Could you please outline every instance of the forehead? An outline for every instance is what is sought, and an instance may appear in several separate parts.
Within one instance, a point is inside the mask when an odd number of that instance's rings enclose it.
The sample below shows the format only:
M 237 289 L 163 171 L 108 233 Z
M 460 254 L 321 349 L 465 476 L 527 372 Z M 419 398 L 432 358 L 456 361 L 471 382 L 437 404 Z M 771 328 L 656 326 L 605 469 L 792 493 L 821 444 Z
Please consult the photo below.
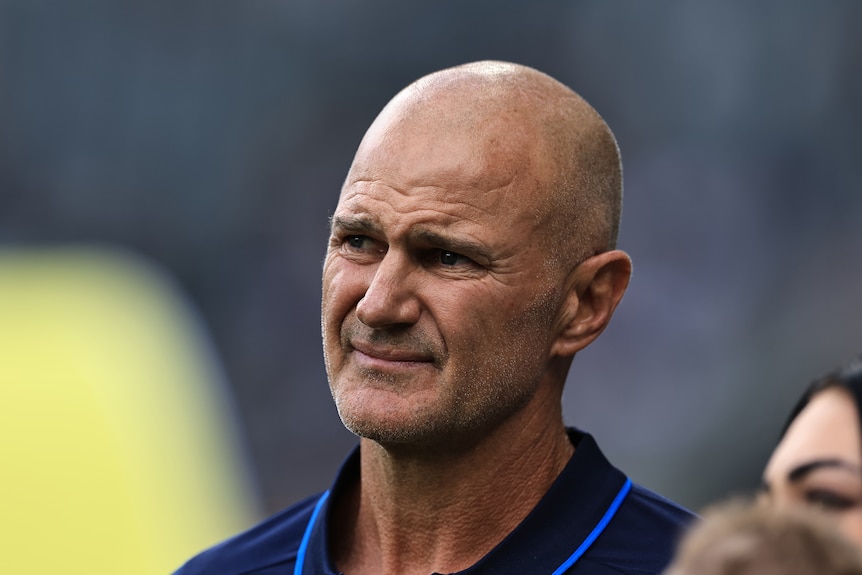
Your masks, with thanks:
M 540 247 L 536 221 L 525 212 L 507 207 L 505 187 L 489 191 L 440 186 L 416 186 L 399 189 L 383 180 L 364 181 L 360 180 L 345 188 L 333 219 L 334 226 L 362 233 L 370 232 L 382 235 L 388 243 L 411 242 L 442 244 L 485 265 L 512 265 L 520 258 L 511 259 L 518 254 L 529 254 Z
M 505 158 L 500 154 L 489 153 L 465 138 L 450 138 L 445 141 L 434 138 L 415 137 L 398 140 L 387 138 L 381 142 L 366 143 L 358 152 L 344 185 L 341 202 L 349 201 L 358 193 L 390 189 L 405 197 L 421 195 L 424 199 L 453 204 L 463 203 L 486 209 L 510 200 L 509 208 L 514 211 L 525 205 L 528 197 L 536 198 L 535 189 L 529 189 L 529 166 L 520 158 Z M 520 194 L 522 202 L 515 201 Z
M 478 221 L 492 216 L 500 226 L 539 220 L 547 209 L 547 162 L 539 151 L 540 141 L 525 123 L 481 113 L 452 112 L 448 103 L 439 104 L 396 106 L 384 110 L 366 134 L 357 152 L 341 193 L 338 211 L 390 211 L 396 215 L 422 211 L 455 221 Z
M 766 470 L 767 477 L 784 474 L 792 468 L 802 463 L 816 459 L 837 458 L 856 464 L 862 463 L 862 440 L 860 440 L 860 426 L 855 404 L 849 392 L 839 387 L 833 387 L 816 393 L 808 404 L 791 424 L 772 456 Z
M 382 175 L 399 178 L 400 187 L 453 184 L 468 189 L 494 189 L 528 175 L 538 178 L 544 171 L 547 155 L 539 151 L 544 143 L 525 113 L 493 113 L 488 108 L 474 109 L 458 106 L 450 100 L 390 104 L 378 117 L 367 132 L 358 149 L 347 180 L 374 179 Z

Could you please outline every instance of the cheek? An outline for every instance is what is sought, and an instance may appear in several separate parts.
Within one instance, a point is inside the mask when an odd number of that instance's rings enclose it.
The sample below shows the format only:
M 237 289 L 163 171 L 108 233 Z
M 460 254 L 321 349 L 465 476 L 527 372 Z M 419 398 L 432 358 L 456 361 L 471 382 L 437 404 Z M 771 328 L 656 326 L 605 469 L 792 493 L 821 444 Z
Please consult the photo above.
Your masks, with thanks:
M 844 514 L 838 521 L 839 528 L 844 535 L 850 539 L 862 549 L 862 509 L 855 509 Z
M 525 304 L 527 297 L 500 297 L 492 292 L 474 293 L 450 300 L 463 302 L 467 305 L 455 307 L 449 302 L 439 308 L 438 323 L 449 326 L 447 344 L 469 352 L 472 362 L 480 362 L 487 359 L 493 363 L 502 362 L 511 363 L 515 357 L 528 358 L 527 363 L 542 362 L 551 323 L 548 306 Z
M 338 326 L 345 316 L 364 295 L 365 289 L 362 279 L 362 273 L 358 270 L 352 270 L 337 260 L 328 259 L 324 267 L 322 285 L 322 317 L 324 330 L 329 329 L 334 321 Z

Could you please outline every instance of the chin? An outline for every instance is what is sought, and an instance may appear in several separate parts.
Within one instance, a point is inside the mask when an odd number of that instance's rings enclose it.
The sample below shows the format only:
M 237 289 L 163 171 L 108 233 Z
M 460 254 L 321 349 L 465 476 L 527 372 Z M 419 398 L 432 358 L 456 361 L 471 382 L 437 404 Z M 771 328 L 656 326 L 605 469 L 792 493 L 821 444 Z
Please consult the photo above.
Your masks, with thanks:
M 346 428 L 358 437 L 372 441 L 393 453 L 443 453 L 450 455 L 472 449 L 487 433 L 487 426 L 477 425 L 477 421 L 463 422 L 456 421 L 450 416 L 414 412 L 396 417 L 390 411 L 384 417 L 379 414 L 372 416 L 367 413 L 361 414 L 347 410 L 339 410 L 339 415 Z
M 409 417 L 403 417 L 389 411 L 384 414 L 376 413 L 369 413 L 365 410 L 359 410 L 338 406 L 338 412 L 342 422 L 346 428 L 357 436 L 374 441 L 381 444 L 408 444 L 423 443 L 435 434 L 434 426 L 428 420 L 416 421 Z
M 359 423 L 344 421 L 345 427 L 354 434 L 361 438 L 370 440 L 385 447 L 393 446 L 413 445 L 419 442 L 419 434 L 413 433 L 413 430 L 402 427 L 395 428 L 376 425 L 368 425 L 367 422 Z

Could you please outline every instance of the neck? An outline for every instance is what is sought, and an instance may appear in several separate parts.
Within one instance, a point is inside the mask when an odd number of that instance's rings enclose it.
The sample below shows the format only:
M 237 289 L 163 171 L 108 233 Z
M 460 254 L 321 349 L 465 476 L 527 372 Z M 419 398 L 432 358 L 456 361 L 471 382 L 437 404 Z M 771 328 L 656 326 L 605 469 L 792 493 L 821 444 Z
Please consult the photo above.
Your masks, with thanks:
M 365 439 L 361 443 L 361 480 L 351 493 L 346 495 L 336 508 L 338 530 L 332 535 L 334 558 L 339 569 L 348 575 L 375 574 L 422 574 L 460 571 L 476 563 L 514 529 L 536 505 L 565 466 L 574 450 L 566 435 L 561 416 L 556 418 L 534 417 L 529 421 L 518 418 L 506 423 L 470 448 L 458 452 L 398 449 L 390 449 Z

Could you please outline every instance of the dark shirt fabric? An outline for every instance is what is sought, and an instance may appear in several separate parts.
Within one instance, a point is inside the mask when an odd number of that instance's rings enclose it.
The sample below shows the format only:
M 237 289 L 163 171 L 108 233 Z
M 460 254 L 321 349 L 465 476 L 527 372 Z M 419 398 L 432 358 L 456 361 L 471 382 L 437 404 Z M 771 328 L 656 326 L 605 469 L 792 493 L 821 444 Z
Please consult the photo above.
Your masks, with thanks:
M 570 575 L 659 574 L 670 561 L 680 532 L 694 517 L 688 510 L 638 485 L 633 485 L 626 494 L 627 478 L 604 457 L 591 435 L 570 427 L 569 436 L 576 449 L 574 455 L 543 498 L 518 527 L 476 564 L 459 573 L 463 575 L 512 575 L 565 573 Z M 338 575 L 329 555 L 327 540 L 330 498 L 323 503 L 315 521 L 308 527 L 320 494 L 297 503 L 248 530 L 194 557 L 177 571 L 174 575 L 293 575 L 303 535 L 310 529 L 304 561 L 303 575 Z M 359 478 L 359 450 L 357 446 L 344 462 L 330 491 L 336 495 Z M 568 569 L 560 570 L 582 544 L 594 537 L 593 541 Z M 606 522 L 606 526 L 595 536 L 596 526 Z M 624 495 L 614 514 L 614 501 Z

